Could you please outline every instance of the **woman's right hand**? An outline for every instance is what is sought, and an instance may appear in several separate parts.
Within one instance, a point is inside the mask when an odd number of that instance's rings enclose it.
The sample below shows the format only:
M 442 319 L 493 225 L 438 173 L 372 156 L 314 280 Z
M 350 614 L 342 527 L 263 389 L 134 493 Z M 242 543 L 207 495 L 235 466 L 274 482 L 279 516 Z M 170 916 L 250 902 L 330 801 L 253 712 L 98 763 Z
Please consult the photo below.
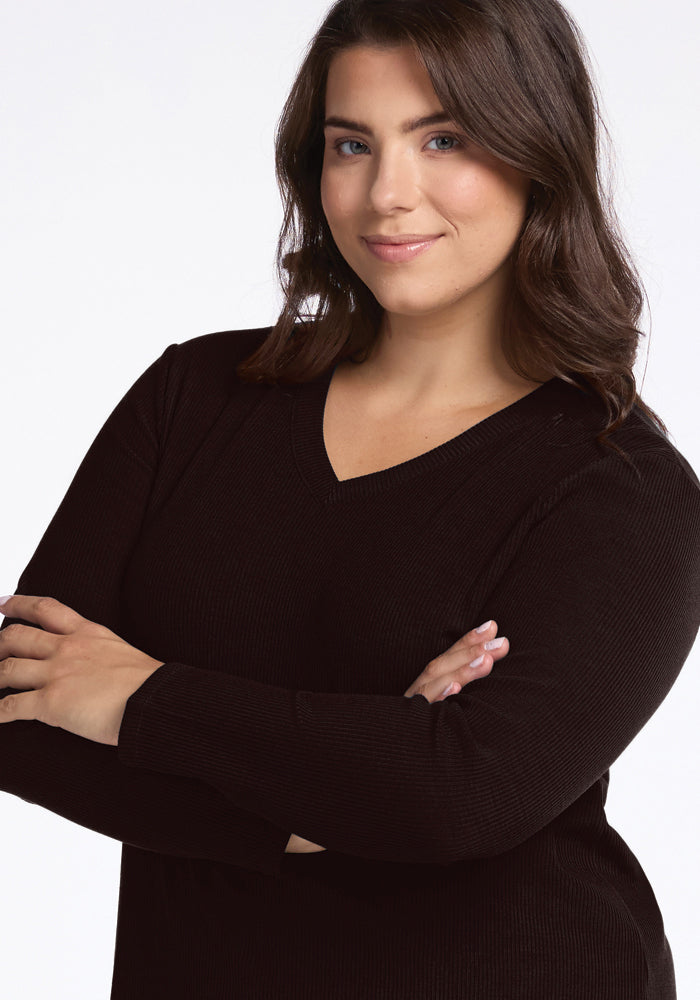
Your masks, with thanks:
M 451 695 L 459 692 L 465 685 L 490 673 L 493 663 L 507 655 L 509 648 L 508 638 L 503 637 L 497 638 L 497 622 L 489 621 L 465 634 L 444 652 L 429 662 L 419 676 L 403 694 L 408 698 L 420 693 L 431 703 L 443 700 Z

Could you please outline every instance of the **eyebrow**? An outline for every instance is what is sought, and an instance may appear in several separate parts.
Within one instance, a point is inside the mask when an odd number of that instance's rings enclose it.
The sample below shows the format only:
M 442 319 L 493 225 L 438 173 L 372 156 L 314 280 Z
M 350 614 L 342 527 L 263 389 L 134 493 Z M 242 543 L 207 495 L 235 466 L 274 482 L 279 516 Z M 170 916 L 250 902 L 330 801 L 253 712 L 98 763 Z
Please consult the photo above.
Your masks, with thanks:
M 442 110 L 429 115 L 406 121 L 401 125 L 400 129 L 403 134 L 408 134 L 414 131 L 434 125 L 450 123 L 454 120 Z M 324 128 L 335 127 L 362 133 L 374 138 L 372 130 L 368 124 L 335 116 L 328 116 L 324 122 Z

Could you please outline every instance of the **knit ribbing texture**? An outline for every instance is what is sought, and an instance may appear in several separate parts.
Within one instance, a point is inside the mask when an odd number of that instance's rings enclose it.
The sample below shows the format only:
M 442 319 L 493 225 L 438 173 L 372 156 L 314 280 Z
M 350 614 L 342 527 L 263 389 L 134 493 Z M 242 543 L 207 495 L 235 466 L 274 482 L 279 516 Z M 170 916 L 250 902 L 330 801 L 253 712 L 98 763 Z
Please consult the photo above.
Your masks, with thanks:
M 304 385 L 243 385 L 234 370 L 268 333 L 267 329 L 214 333 L 170 346 L 134 383 L 103 425 L 18 583 L 16 593 L 52 595 L 164 663 L 128 701 L 117 748 L 105 747 L 34 722 L 0 726 L 3 789 L 124 843 L 112 999 L 234 1000 L 673 1000 L 673 961 L 654 894 L 634 854 L 604 816 L 610 768 L 663 701 L 692 647 L 700 621 L 700 484 L 686 460 L 637 408 L 612 437 L 629 461 L 594 441 L 605 415 L 594 396 L 557 378 L 422 456 L 369 475 L 338 481 L 323 443 L 323 413 L 331 370 Z M 402 694 L 428 663 L 472 627 L 495 618 L 512 651 L 491 672 L 440 704 Z M 291 832 L 325 846 L 323 853 L 283 853 Z M 649 823 L 659 798 L 650 792 Z

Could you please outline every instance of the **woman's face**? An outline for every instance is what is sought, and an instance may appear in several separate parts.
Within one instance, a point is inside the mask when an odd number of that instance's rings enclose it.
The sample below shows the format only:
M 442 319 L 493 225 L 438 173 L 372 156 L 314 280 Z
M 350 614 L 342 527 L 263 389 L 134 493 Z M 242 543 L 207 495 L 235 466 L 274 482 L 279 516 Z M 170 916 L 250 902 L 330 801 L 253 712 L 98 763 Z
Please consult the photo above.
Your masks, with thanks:
M 389 314 L 429 316 L 433 319 L 479 315 L 502 302 L 509 281 L 508 260 L 525 220 L 530 184 L 529 178 L 468 141 L 444 113 L 426 71 L 409 46 L 386 48 L 358 46 L 338 52 L 331 63 L 327 80 L 325 146 L 321 183 L 322 208 L 341 254 Z M 420 237 L 404 248 L 372 245 L 376 237 Z M 413 245 L 434 237 L 420 249 Z

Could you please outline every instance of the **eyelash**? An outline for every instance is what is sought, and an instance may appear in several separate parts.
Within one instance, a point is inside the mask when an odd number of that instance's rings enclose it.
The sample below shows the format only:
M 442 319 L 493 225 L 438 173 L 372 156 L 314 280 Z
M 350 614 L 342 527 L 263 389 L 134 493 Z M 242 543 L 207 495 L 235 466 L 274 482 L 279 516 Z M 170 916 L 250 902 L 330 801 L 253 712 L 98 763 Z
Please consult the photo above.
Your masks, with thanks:
M 455 145 L 449 149 L 441 150 L 432 150 L 441 153 L 451 153 L 457 148 L 464 145 L 463 141 L 457 136 L 449 133 L 440 133 L 427 140 L 430 142 L 440 139 L 447 138 L 451 139 Z M 334 144 L 334 148 L 340 158 L 352 159 L 364 154 L 350 154 L 341 152 L 341 147 L 348 143 L 357 143 L 368 148 L 361 140 L 351 139 L 338 139 Z

